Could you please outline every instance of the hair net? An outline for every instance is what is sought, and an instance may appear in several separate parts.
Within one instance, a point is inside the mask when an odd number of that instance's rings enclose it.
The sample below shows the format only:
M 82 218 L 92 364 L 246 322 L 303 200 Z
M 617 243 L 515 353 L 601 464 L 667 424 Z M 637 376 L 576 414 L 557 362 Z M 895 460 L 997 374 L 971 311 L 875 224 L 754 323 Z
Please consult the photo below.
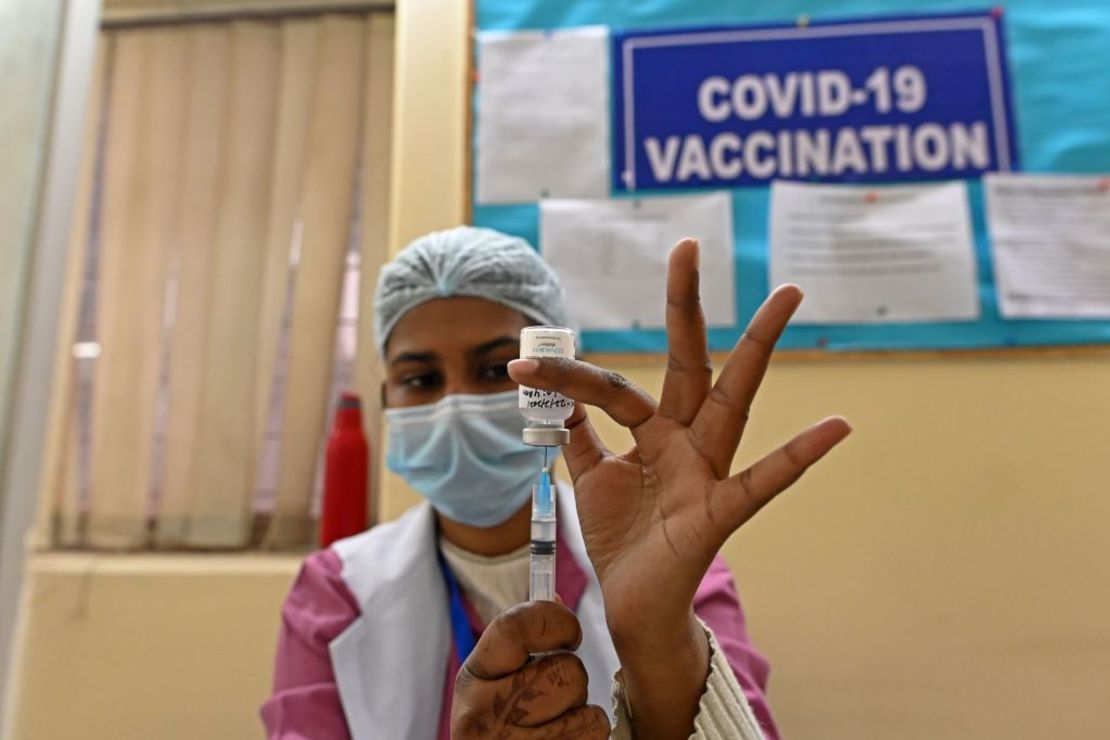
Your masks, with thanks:
M 395 325 L 407 311 L 429 300 L 454 296 L 480 297 L 503 304 L 519 311 L 530 319 L 548 325 L 568 325 L 562 289 L 551 269 L 525 240 L 489 229 L 465 226 L 427 234 L 413 241 L 380 271 L 374 305 L 375 335 L 379 350 L 384 356 L 384 347 Z

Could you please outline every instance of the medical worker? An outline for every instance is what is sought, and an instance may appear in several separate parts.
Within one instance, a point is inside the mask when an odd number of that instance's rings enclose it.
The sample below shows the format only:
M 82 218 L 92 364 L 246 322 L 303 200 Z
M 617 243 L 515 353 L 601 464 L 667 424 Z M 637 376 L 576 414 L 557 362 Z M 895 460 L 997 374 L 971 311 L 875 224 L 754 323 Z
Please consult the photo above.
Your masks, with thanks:
M 750 644 L 733 579 L 717 551 L 732 533 L 850 432 L 840 417 L 820 422 L 742 472 L 730 475 L 730 467 L 773 347 L 802 296 L 795 286 L 780 287 L 761 306 L 713 384 L 698 291 L 698 244 L 684 239 L 670 254 L 665 302 L 669 356 L 659 402 L 618 375 L 579 361 L 517 360 L 519 331 L 529 324 L 568 325 L 562 290 L 553 273 L 525 241 L 490 230 L 462 226 L 417 239 L 381 270 L 375 301 L 376 342 L 387 371 L 382 391 L 389 439 L 387 465 L 426 499 L 400 518 L 309 556 L 284 605 L 272 694 L 261 710 L 270 738 L 429 740 L 493 738 L 778 738 L 764 695 L 769 666 Z M 544 450 L 523 445 L 516 384 L 559 391 L 577 402 L 564 458 L 574 486 L 560 488 L 555 587 L 562 602 L 528 602 L 531 487 L 544 461 Z M 607 450 L 592 429 L 586 406 L 593 406 L 630 430 L 635 446 L 626 452 Z

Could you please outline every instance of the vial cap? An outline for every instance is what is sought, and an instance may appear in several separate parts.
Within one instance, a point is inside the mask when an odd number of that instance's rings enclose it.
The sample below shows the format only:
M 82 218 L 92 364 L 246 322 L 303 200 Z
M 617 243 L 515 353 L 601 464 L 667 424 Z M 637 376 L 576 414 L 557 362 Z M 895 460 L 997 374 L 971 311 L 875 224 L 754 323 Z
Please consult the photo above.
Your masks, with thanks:
M 570 438 L 570 432 L 567 428 L 551 427 L 546 427 L 538 428 L 525 428 L 522 433 L 522 439 L 525 444 L 532 446 L 552 447 L 557 446 L 561 447 L 569 444 Z

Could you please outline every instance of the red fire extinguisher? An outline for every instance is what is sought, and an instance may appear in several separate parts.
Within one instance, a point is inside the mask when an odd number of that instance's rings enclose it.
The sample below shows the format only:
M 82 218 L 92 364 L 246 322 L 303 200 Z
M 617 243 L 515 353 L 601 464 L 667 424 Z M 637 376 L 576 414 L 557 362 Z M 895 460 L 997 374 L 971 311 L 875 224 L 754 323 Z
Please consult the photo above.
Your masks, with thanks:
M 355 394 L 346 392 L 341 395 L 326 450 L 323 501 L 320 525 L 320 547 L 326 547 L 335 541 L 364 531 L 368 525 L 368 481 L 369 447 L 362 425 L 360 398 Z

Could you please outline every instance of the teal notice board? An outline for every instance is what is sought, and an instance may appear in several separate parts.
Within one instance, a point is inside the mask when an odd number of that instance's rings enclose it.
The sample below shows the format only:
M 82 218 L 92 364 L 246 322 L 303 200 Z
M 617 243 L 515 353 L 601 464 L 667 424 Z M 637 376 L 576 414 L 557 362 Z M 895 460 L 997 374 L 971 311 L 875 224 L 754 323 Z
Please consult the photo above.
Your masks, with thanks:
M 1012 0 L 992 5 L 958 0 L 920 0 L 912 6 L 912 15 L 982 12 L 1002 13 L 1019 171 L 1038 173 L 1110 174 L 1110 0 L 1089 0 L 1046 3 L 1042 0 Z M 607 25 L 613 33 L 708 27 L 789 24 L 802 17 L 813 22 L 891 17 L 893 4 L 876 0 L 763 0 L 759 2 L 699 0 L 476 0 L 476 30 L 544 30 L 592 25 Z M 1110 343 L 1110 320 L 1007 320 L 998 313 L 986 225 L 983 188 L 977 178 L 968 181 L 977 255 L 981 317 L 975 322 L 790 326 L 779 344 L 782 348 L 832 351 L 970 349 L 1103 344 Z M 768 292 L 768 237 L 769 187 L 746 187 L 731 189 L 738 326 L 709 329 L 711 350 L 730 349 Z M 472 205 L 472 223 L 522 236 L 539 247 L 539 204 Z M 667 348 L 663 330 L 584 331 L 583 349 L 595 352 L 660 352 Z M 474 95 L 476 121 L 482 116 Z

